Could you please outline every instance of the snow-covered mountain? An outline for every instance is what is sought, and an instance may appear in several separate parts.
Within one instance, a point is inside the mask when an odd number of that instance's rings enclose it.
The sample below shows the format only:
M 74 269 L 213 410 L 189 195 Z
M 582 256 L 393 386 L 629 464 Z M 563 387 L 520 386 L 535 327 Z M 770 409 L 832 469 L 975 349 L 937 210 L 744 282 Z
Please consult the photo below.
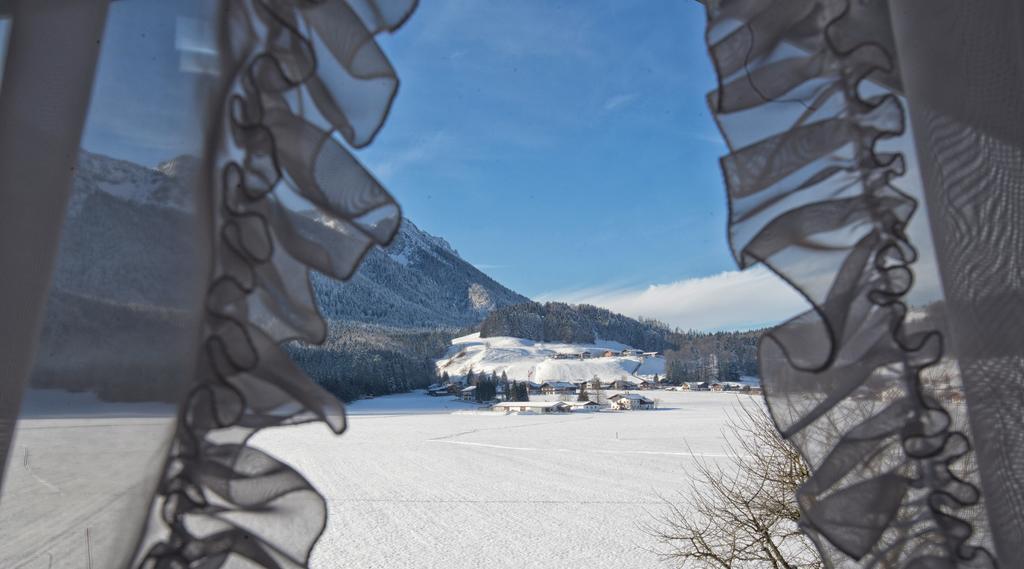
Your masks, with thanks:
M 505 373 L 509 380 L 541 382 L 548 381 L 572 381 L 589 380 L 596 376 L 603 382 L 665 375 L 665 359 L 661 356 L 645 356 L 640 353 L 620 355 L 623 350 L 631 350 L 630 346 L 618 342 L 598 340 L 594 343 L 576 344 L 537 341 L 511 337 L 493 337 L 483 338 L 477 333 L 454 339 L 446 355 L 436 363 L 439 374 L 446 372 L 452 379 L 466 376 L 471 369 L 474 373 Z M 606 351 L 613 351 L 616 355 L 604 357 Z M 577 357 L 584 352 L 588 354 L 587 358 Z
M 463 259 L 445 240 L 421 230 L 410 220 L 404 219 L 397 236 L 388 248 L 371 250 L 353 278 L 343 284 L 319 275 L 314 276 L 314 284 L 322 310 L 329 320 L 364 323 L 406 328 L 466 327 L 478 324 L 495 308 L 528 302 L 527 298 L 500 284 Z
M 186 190 L 199 165 L 196 157 L 180 156 L 152 168 L 82 150 L 74 179 L 74 190 L 68 212 L 68 237 L 63 242 L 62 263 L 68 268 L 59 275 L 74 276 L 74 288 L 100 292 L 114 283 L 134 302 L 165 304 L 177 300 L 174 289 L 154 290 L 151 275 L 181 265 L 189 251 L 190 196 Z M 398 234 L 388 249 L 372 249 L 353 278 L 344 283 L 314 274 L 314 286 L 324 315 L 331 321 L 409 328 L 459 328 L 479 324 L 492 309 L 529 301 L 495 281 L 461 258 L 449 243 L 418 228 L 411 220 L 404 219 Z M 153 248 L 152 254 L 133 254 L 134 267 L 113 267 L 135 245 Z M 332 227 L 328 220 L 318 219 L 321 225 Z M 142 242 L 132 234 L 148 236 Z M 111 282 L 112 275 L 118 276 L 118 283 Z

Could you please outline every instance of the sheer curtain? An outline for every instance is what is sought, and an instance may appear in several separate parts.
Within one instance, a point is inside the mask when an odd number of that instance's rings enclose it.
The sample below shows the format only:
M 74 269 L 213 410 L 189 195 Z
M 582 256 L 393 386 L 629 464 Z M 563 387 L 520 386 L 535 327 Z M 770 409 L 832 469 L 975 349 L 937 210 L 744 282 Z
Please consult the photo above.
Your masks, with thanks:
M 1024 449 L 1021 298 L 1022 125 L 1022 4 L 1011 0 L 976 3 L 905 0 L 708 1 L 708 46 L 720 84 L 708 99 L 731 152 L 721 160 L 731 207 L 729 238 L 740 267 L 763 262 L 808 298 L 814 309 L 774 329 L 762 342 L 760 357 L 767 404 L 780 432 L 798 446 L 814 472 L 798 493 L 803 525 L 831 567 L 971 567 L 1012 566 L 1024 558 L 1021 477 Z M 922 204 L 930 221 L 945 300 L 925 306 L 910 306 L 919 244 L 908 238 L 907 227 Z M 906 139 L 911 126 L 917 161 L 891 143 Z M 908 169 L 919 174 L 923 189 L 910 193 Z M 937 381 L 943 368 L 960 380 Z
M 390 242 L 402 218 L 397 205 L 351 152 L 366 145 L 382 126 L 397 90 L 397 76 L 373 37 L 397 29 L 415 8 L 415 1 L 155 0 L 23 0 L 10 3 L 11 37 L 0 95 L 0 262 L 3 276 L 0 306 L 4 375 L 0 390 L 0 446 L 5 456 L 0 497 L 0 567 L 303 567 L 325 521 L 324 501 L 297 471 L 246 444 L 254 432 L 265 427 L 321 420 L 339 434 L 345 427 L 342 405 L 303 375 L 278 346 L 289 339 L 320 341 L 325 333 L 308 278 L 310 268 L 339 279 L 349 278 L 369 248 Z
M 0 452 L 4 458 L 0 492 L 0 565 L 7 567 L 303 567 L 324 522 L 323 500 L 298 472 L 246 444 L 255 431 L 271 426 L 321 420 L 338 433 L 346 427 L 341 404 L 306 379 L 278 347 L 288 339 L 319 340 L 325 332 L 308 283 L 308 268 L 342 279 L 351 275 L 369 248 L 390 242 L 401 218 L 398 206 L 352 154 L 380 130 L 397 89 L 397 77 L 373 36 L 397 29 L 415 8 L 415 0 L 192 0 L 16 0 L 0 4 L 11 21 L 0 102 Z M 1022 484 L 1024 367 L 1021 327 L 1022 126 L 1020 115 L 1023 7 L 1013 0 L 968 5 L 951 0 L 709 0 L 708 44 L 720 85 L 708 98 L 731 151 L 721 162 L 730 201 L 730 241 L 740 267 L 763 262 L 804 294 L 815 308 L 769 333 L 760 350 L 766 400 L 779 430 L 800 448 L 815 472 L 798 494 L 805 528 L 832 567 L 989 567 L 1024 559 Z M 910 306 L 918 250 L 906 230 L 921 205 L 902 184 L 907 170 L 919 171 L 945 296 L 943 308 Z M 911 125 L 918 162 L 886 144 L 904 139 Z M 937 382 L 934 369 L 958 368 L 959 382 Z

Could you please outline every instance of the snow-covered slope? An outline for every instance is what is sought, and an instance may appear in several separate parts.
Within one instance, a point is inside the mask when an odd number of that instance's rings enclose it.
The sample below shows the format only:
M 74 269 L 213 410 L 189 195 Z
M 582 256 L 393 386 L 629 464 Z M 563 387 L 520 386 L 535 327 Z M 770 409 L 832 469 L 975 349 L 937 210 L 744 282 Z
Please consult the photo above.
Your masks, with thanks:
M 372 249 L 353 278 L 344 284 L 318 275 L 313 279 L 318 299 L 326 317 L 331 320 L 409 328 L 459 328 L 479 324 L 492 309 L 530 301 L 528 299 L 503 286 L 461 258 L 447 242 L 420 229 L 410 220 L 404 219 L 397 236 L 387 249 Z
M 437 361 L 438 373 L 447 372 L 451 378 L 465 376 L 469 371 L 506 374 L 510 380 L 542 382 L 553 381 L 589 380 L 596 376 L 603 381 L 615 381 L 624 377 L 664 375 L 666 362 L 662 356 L 652 357 L 628 356 L 600 357 L 605 350 L 620 351 L 630 347 L 617 342 L 599 340 L 592 344 L 543 343 L 531 340 L 509 337 L 480 338 L 478 333 L 454 339 L 445 357 Z M 555 354 L 577 354 L 586 351 L 594 355 L 587 359 L 554 359 Z

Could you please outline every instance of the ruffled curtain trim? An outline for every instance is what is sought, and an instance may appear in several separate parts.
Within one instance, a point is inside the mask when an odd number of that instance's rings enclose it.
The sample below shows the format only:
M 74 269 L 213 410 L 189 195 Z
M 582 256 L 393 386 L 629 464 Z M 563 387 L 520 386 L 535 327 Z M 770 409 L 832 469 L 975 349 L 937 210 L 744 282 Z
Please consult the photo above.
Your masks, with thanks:
M 284 0 L 225 0 L 219 26 L 220 68 L 225 87 L 206 159 L 214 245 L 199 364 L 193 388 L 185 401 L 156 506 L 165 525 L 150 534 L 148 549 L 140 553 L 142 567 L 219 567 L 240 560 L 266 568 L 304 568 L 327 519 L 324 500 L 298 472 L 247 443 L 259 429 L 321 420 L 338 434 L 345 429 L 344 409 L 337 399 L 314 384 L 285 354 L 280 343 L 296 339 L 317 343 L 324 341 L 327 327 L 317 309 L 309 277 L 310 268 L 340 280 L 351 276 L 370 247 L 390 243 L 402 218 L 397 204 L 346 148 L 369 145 L 384 122 L 398 85 L 397 76 L 373 36 L 397 29 L 414 10 L 415 0 L 288 1 Z
M 879 143 L 904 133 L 904 112 L 896 92 L 899 82 L 886 3 L 837 0 L 735 0 L 709 3 L 708 44 L 719 83 L 708 102 L 731 152 L 721 160 L 730 205 L 729 238 L 739 267 L 763 263 L 803 295 L 814 309 L 772 330 L 761 343 L 759 357 L 767 404 L 779 431 L 801 450 L 813 473 L 797 494 L 804 529 L 815 542 L 827 566 L 932 568 L 939 567 L 992 567 L 995 561 L 974 535 L 980 495 L 977 488 L 957 475 L 955 465 L 973 452 L 966 434 L 951 427 L 951 415 L 921 383 L 921 371 L 939 361 L 944 350 L 939 332 L 907 330 L 904 297 L 914 283 L 911 265 L 918 254 L 903 232 L 917 203 L 889 182 L 905 172 L 904 156 L 879 150 Z

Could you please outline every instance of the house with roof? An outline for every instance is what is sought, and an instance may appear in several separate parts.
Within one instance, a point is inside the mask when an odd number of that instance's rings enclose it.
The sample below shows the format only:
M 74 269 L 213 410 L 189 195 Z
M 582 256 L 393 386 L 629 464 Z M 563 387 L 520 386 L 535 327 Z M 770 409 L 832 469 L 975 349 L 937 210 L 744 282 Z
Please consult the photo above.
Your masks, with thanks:
M 459 391 L 459 397 L 464 401 L 475 401 L 475 393 L 478 386 L 469 386 L 464 388 Z
M 616 394 L 609 398 L 612 409 L 625 410 L 640 410 L 653 409 L 655 402 L 647 397 L 637 394 L 630 394 Z
M 637 389 L 641 387 L 639 382 L 626 379 L 619 379 L 609 383 L 608 386 L 609 389 L 620 390 L 624 390 Z
M 428 387 L 427 394 L 434 397 L 450 395 L 450 390 L 449 385 L 441 385 L 435 384 Z
M 572 383 L 564 381 L 550 381 L 548 382 L 544 382 L 540 387 L 541 392 L 546 395 L 559 394 L 571 394 L 576 392 L 576 386 Z
M 525 412 L 546 414 L 551 413 L 564 413 L 570 411 L 570 406 L 565 402 L 557 401 L 553 402 L 537 401 L 526 401 L 524 402 L 503 402 L 492 405 L 492 410 L 497 411 L 502 411 L 508 413 L 516 412 L 521 413 Z
M 605 406 L 593 401 L 573 401 L 571 402 L 566 402 L 572 412 L 594 412 L 599 411 Z

